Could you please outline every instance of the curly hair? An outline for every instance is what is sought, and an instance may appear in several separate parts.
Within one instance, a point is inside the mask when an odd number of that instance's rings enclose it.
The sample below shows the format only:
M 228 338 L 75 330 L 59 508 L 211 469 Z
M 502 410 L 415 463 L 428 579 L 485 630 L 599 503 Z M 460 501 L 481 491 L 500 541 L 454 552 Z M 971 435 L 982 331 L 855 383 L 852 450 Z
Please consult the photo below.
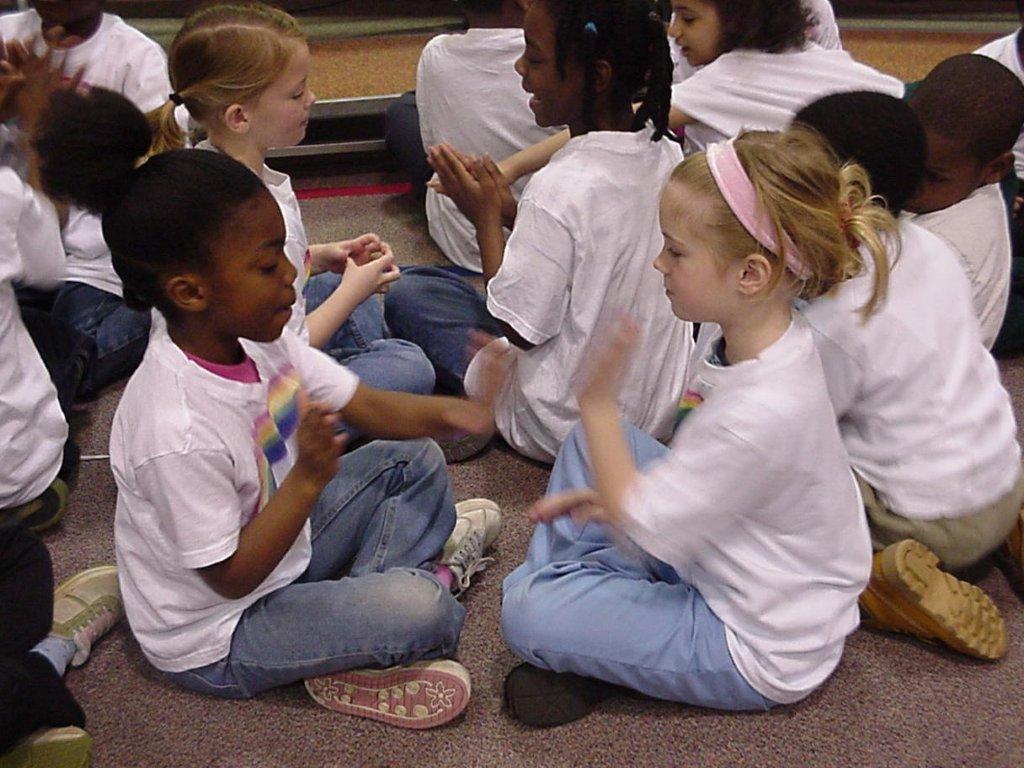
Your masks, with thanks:
M 802 47 L 807 41 L 807 29 L 813 26 L 814 20 L 801 0 L 709 0 L 718 12 L 722 27 L 720 46 L 723 53 L 738 49 L 751 49 L 774 53 L 784 52 L 789 49 Z

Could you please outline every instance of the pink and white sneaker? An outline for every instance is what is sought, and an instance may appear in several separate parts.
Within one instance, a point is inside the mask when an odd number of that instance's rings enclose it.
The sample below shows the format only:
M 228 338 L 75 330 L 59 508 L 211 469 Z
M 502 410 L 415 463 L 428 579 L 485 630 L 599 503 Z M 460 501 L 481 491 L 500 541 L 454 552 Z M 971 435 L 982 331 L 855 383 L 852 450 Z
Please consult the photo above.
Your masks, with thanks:
M 460 663 L 450 660 L 433 660 L 380 670 L 368 669 L 347 670 L 305 680 L 305 687 L 313 699 L 322 706 L 342 713 L 376 720 L 399 727 L 417 729 L 433 728 L 451 721 L 464 711 L 470 699 L 471 685 L 469 673 Z

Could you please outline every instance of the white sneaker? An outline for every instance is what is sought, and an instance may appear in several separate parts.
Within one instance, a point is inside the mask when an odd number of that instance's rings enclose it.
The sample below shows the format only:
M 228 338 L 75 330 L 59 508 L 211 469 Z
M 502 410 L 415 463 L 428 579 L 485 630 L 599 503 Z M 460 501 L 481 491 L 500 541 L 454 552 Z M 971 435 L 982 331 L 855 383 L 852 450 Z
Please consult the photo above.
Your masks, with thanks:
M 458 586 L 455 595 L 461 595 L 470 585 L 470 580 L 473 575 L 485 569 L 495 559 L 483 556 L 485 551 L 492 545 L 500 533 L 501 519 L 500 509 L 496 503 L 487 499 L 478 498 L 458 502 L 455 506 L 457 518 L 454 530 L 445 544 L 442 553 L 441 563 L 449 568 L 456 577 Z
M 74 641 L 78 649 L 71 661 L 73 668 L 82 665 L 89 657 L 93 644 L 116 624 L 123 615 L 123 606 L 119 593 L 116 565 L 92 568 L 79 573 L 59 586 L 54 593 L 54 621 L 50 633 Z

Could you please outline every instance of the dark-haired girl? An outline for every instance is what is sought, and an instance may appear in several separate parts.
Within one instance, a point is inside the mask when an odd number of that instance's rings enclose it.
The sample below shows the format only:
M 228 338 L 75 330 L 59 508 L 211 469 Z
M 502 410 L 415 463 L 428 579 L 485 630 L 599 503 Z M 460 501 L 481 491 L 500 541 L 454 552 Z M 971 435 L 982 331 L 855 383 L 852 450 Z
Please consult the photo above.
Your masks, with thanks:
M 496 342 L 514 359 L 513 372 L 496 405 L 495 420 L 502 435 L 519 453 L 550 462 L 579 415 L 569 382 L 590 341 L 613 314 L 630 307 L 639 314 L 644 337 L 628 370 L 622 406 L 639 428 L 660 437 L 668 435 L 691 347 L 690 325 L 674 317 L 662 299 L 663 286 L 651 263 L 661 244 L 656 201 L 662 182 L 681 158 L 680 147 L 666 136 L 671 70 L 663 24 L 647 0 L 541 0 L 530 5 L 524 24 L 526 49 L 516 65 L 539 126 L 568 125 L 572 138 L 546 169 L 530 180 L 517 207 L 511 238 L 504 243 L 502 206 L 511 200 L 492 161 L 468 162 L 449 147 L 435 148 L 430 155 L 444 185 L 476 230 L 487 289 L 486 298 L 464 281 L 436 268 L 410 270 L 385 299 L 386 316 L 394 334 L 419 343 L 435 365 L 439 383 L 455 391 L 476 391 L 476 362 L 467 365 L 464 349 L 468 328 L 481 327 L 505 337 Z M 646 84 L 647 96 L 636 115 L 631 107 L 634 93 Z
M 150 146 L 149 128 L 143 115 L 119 95 L 96 89 L 87 95 L 61 92 L 52 102 L 35 141 L 43 184 L 51 196 L 102 212 L 104 234 L 130 306 L 159 310 L 168 332 L 155 334 L 114 415 L 110 458 L 118 489 L 115 541 L 122 595 L 132 629 L 149 661 L 178 684 L 208 694 L 239 698 L 304 679 L 315 701 L 332 709 L 417 729 L 452 720 L 468 703 L 469 673 L 453 660 L 465 612 L 452 595 L 463 588 L 499 527 L 498 509 L 485 499 L 455 504 L 441 451 L 432 441 L 407 438 L 494 429 L 487 403 L 375 390 L 286 328 L 294 304 L 296 270 L 285 254 L 286 229 L 280 209 L 260 178 L 236 160 L 219 153 L 183 149 L 162 153 L 135 167 Z M 345 440 L 334 433 L 338 416 L 364 433 L 401 440 L 372 442 L 340 458 Z

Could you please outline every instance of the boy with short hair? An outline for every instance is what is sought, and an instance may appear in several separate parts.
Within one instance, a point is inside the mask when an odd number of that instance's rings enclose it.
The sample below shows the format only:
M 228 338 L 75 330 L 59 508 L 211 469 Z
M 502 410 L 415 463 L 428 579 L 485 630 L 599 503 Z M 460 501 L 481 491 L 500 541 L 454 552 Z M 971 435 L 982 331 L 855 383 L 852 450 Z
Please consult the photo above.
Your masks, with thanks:
M 926 170 L 919 192 L 905 205 L 916 223 L 944 240 L 960 257 L 971 283 L 975 313 L 978 317 L 985 346 L 991 349 L 1003 324 L 1009 296 L 1012 248 L 1006 208 L 998 184 L 1014 167 L 1013 148 L 1024 122 L 1024 85 L 1008 69 L 993 59 L 973 53 L 953 57 L 937 65 L 908 100 L 920 120 L 927 138 Z

